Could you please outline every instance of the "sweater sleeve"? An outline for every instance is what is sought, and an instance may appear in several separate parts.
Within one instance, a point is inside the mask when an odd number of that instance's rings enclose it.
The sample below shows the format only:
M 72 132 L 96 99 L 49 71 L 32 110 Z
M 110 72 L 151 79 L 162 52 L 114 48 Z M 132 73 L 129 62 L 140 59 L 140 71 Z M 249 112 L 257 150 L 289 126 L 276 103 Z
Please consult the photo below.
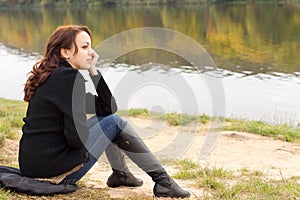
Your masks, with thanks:
M 92 114 L 96 113 L 97 116 L 106 116 L 115 113 L 117 110 L 117 105 L 115 99 L 112 94 L 101 73 L 98 70 L 98 75 L 92 76 L 91 74 L 90 76 L 96 89 L 97 94 L 99 94 L 97 96 L 90 94 L 92 93 L 87 93 L 86 98 L 87 105 L 86 103 L 86 109 L 88 114 Z
M 75 148 L 82 148 L 87 138 L 89 133 L 89 129 L 87 123 L 87 119 L 85 111 L 86 105 L 86 99 L 84 98 L 85 94 L 85 81 L 81 74 L 77 70 L 70 69 L 65 70 L 61 73 L 60 84 L 57 88 L 57 92 L 56 105 L 61 111 L 63 115 L 64 121 L 64 134 L 66 138 L 69 145 Z

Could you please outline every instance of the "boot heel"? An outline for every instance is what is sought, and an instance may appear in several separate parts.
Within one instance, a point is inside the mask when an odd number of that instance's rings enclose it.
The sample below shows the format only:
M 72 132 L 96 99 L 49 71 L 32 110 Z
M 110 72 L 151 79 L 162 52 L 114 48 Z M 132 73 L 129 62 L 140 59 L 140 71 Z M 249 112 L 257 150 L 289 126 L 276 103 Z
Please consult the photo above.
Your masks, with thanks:
M 115 188 L 121 186 L 134 187 L 138 187 L 142 185 L 143 185 L 143 180 L 135 177 L 129 172 L 123 172 L 116 170 L 113 169 L 113 172 L 108 179 L 106 184 L 107 184 L 108 188 L 109 187 Z

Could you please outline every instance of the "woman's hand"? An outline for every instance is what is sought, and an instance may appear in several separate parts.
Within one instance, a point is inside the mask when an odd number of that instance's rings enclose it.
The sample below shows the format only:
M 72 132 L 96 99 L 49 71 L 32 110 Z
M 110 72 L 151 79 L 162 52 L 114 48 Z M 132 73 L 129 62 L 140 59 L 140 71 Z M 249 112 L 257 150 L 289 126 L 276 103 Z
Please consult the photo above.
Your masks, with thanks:
M 99 55 L 95 52 L 96 51 L 92 49 L 91 56 L 92 54 L 92 60 L 90 68 L 88 70 L 91 75 L 98 75 L 98 73 L 96 69 L 96 64 L 99 58 Z

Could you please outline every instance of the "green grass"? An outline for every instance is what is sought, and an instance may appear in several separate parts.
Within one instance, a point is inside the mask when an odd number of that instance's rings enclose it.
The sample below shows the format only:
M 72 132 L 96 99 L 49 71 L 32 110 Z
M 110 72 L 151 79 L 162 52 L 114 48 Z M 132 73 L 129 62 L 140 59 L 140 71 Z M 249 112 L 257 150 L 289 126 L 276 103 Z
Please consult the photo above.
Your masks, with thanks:
M 27 104 L 22 101 L 12 100 L 11 100 L 0 98 L 0 147 L 2 146 L 5 139 L 5 138 L 14 139 L 18 136 L 17 133 L 21 128 L 23 124 L 23 120 L 22 120 L 25 115 Z
M 300 185 L 296 182 L 300 177 L 292 177 L 286 180 L 272 180 L 266 179 L 264 174 L 259 171 L 251 171 L 245 168 L 235 172 L 221 168 L 215 168 L 201 167 L 188 160 L 184 160 L 176 163 L 178 168 L 181 169 L 173 177 L 177 179 L 192 180 L 196 183 L 192 185 L 197 188 L 202 189 L 207 193 L 212 194 L 212 196 L 207 196 L 206 199 L 279 199 L 295 199 L 300 198 Z
M 273 125 L 260 121 L 251 121 L 234 119 L 226 118 L 225 121 L 229 123 L 229 125 L 224 126 L 222 130 L 240 131 L 263 135 L 264 136 L 268 136 L 276 138 L 282 138 L 289 142 L 295 142 L 300 141 L 300 128 L 293 128 L 285 124 L 281 125 Z M 16 137 L 16 132 L 21 129 L 23 123 L 22 119 L 25 115 L 27 104 L 22 101 L 4 99 L 0 97 L 0 148 L 5 138 L 12 138 Z M 205 115 L 195 116 L 185 114 L 173 113 L 166 113 L 150 112 L 149 110 L 142 108 L 134 108 L 127 110 L 121 110 L 116 113 L 122 116 L 126 116 L 141 117 L 156 120 L 161 120 L 165 121 L 170 125 L 174 126 L 187 125 L 193 123 L 207 124 L 213 119 L 209 116 Z
M 251 121 L 243 120 L 228 118 L 223 119 L 219 118 L 214 118 L 215 120 L 219 120 L 220 124 L 223 121 L 227 122 L 230 125 L 225 125 L 221 130 L 238 131 L 247 132 L 260 135 L 265 136 L 273 137 L 279 139 L 283 139 L 289 142 L 295 142 L 300 141 L 300 128 L 294 128 L 285 124 L 279 125 L 273 125 L 260 121 Z M 127 111 L 122 110 L 117 113 L 122 116 L 147 117 L 156 120 L 162 120 L 166 121 L 169 125 L 176 126 L 183 125 L 187 125 L 193 122 L 196 122 L 202 124 L 206 124 L 210 122 L 212 118 L 206 115 L 194 116 L 183 114 L 173 113 L 169 113 L 163 114 L 161 113 L 151 112 L 146 109 L 142 109 L 136 108 L 138 109 L 130 109 Z
M 198 118 L 198 122 L 200 122 L 202 124 L 208 124 L 206 123 L 210 122 L 211 119 L 212 118 L 206 115 L 200 115 Z
M 144 108 L 131 108 L 133 109 L 125 110 L 121 110 L 116 113 L 120 115 L 120 116 L 124 116 L 141 117 L 145 117 L 149 119 L 150 118 L 156 120 L 162 120 L 167 122 L 168 124 L 173 126 L 186 125 L 193 122 L 198 122 L 202 124 L 208 123 L 210 121 L 210 117 L 205 115 L 198 116 L 194 116 L 185 114 L 173 113 L 166 113 L 166 114 L 155 112 L 151 112 L 148 110 Z
M 118 115 L 123 116 L 145 116 L 149 117 L 149 111 L 147 109 L 137 108 L 131 108 L 133 109 L 125 110 L 119 110 L 117 113 Z
M 195 121 L 197 121 L 197 117 L 196 116 L 192 116 L 184 114 L 173 113 L 169 113 L 165 115 L 165 118 L 168 123 L 169 124 L 175 126 L 181 125 L 185 125 Z
M 299 140 L 300 138 L 300 131 L 299 127 L 297 128 L 293 128 L 285 124 L 281 125 L 271 125 L 261 121 L 254 121 L 236 120 L 232 120 L 230 125 L 223 127 L 223 130 L 239 131 L 252 133 L 255 134 L 277 138 L 281 138 L 283 137 L 286 141 L 290 142 L 294 142 Z

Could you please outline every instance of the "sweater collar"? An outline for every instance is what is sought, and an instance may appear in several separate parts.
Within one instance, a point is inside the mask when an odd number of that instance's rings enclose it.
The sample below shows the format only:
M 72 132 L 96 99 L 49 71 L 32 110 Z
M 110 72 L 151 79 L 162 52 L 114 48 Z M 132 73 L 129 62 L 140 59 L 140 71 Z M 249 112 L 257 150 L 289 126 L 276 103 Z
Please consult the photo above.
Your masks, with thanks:
M 67 61 L 63 59 L 59 59 L 58 64 L 59 67 L 64 67 L 73 68 Z

